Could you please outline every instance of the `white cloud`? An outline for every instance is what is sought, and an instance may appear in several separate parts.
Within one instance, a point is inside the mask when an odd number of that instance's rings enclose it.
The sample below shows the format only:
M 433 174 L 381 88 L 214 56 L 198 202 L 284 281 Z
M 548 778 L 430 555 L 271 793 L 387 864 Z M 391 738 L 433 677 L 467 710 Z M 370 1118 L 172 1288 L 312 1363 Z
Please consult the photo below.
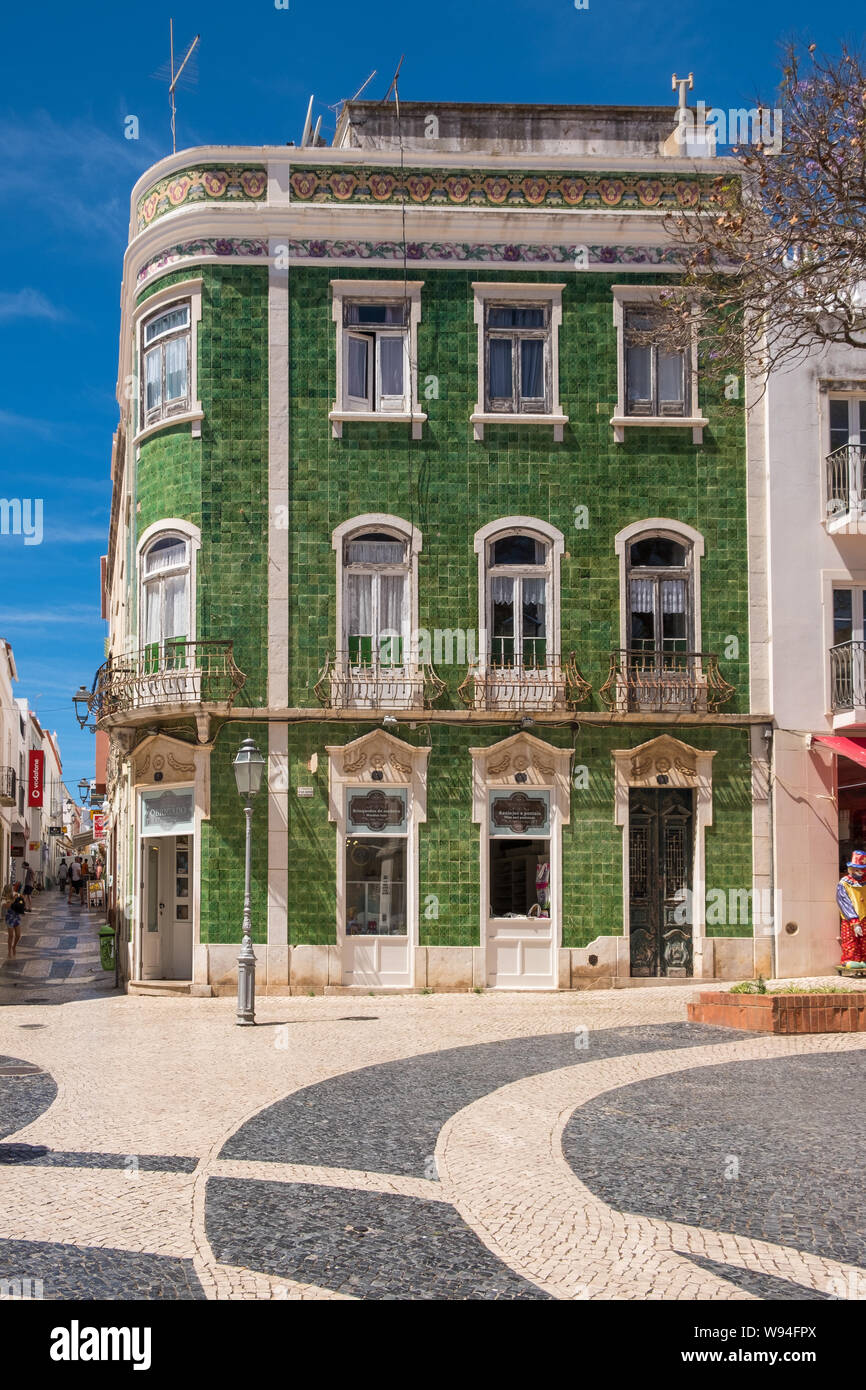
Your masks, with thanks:
M 31 288 L 24 288 L 13 292 L 0 292 L 0 320 L 14 318 L 45 319 L 53 321 L 62 321 L 66 316 L 65 312 L 53 304 L 39 291 Z

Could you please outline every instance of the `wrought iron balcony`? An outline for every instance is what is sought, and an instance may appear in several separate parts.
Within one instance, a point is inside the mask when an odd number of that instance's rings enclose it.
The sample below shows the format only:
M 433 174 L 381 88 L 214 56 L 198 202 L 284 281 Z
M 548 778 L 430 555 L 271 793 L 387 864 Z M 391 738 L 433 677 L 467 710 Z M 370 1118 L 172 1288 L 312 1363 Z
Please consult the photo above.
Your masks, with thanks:
M 90 699 L 91 718 L 98 725 L 110 725 L 136 721 L 138 714 L 144 719 L 156 712 L 180 712 L 218 706 L 220 712 L 228 712 L 246 679 L 234 662 L 232 640 L 195 641 L 177 640 L 151 644 L 132 654 L 109 658 L 97 672 Z
M 844 523 L 858 520 L 866 511 L 866 498 L 863 491 L 863 463 L 866 444 L 848 443 L 831 452 L 826 458 L 826 497 L 825 510 L 828 523 Z
M 17 791 L 16 784 L 17 780 L 15 768 L 9 766 L 0 767 L 0 805 L 7 806 L 15 806 L 17 799 Z
M 571 653 L 563 663 L 558 656 L 551 654 L 540 655 L 537 662 L 516 664 L 481 662 L 472 665 L 457 692 L 466 706 L 472 709 L 538 712 L 574 709 L 590 696 L 591 687 L 581 674 L 576 664 L 575 654 Z
M 646 651 L 631 649 L 619 649 L 611 652 L 609 674 L 599 693 L 602 699 L 613 712 L 712 712 L 734 695 L 736 689 L 720 674 L 717 654 L 688 652 Z
M 830 648 L 831 681 L 831 709 L 835 711 L 866 708 L 866 681 L 864 681 L 864 652 L 866 652 L 866 641 L 851 641 Z
M 332 657 L 329 652 L 314 689 L 315 695 L 323 707 L 333 709 L 429 709 L 447 688 L 430 663 L 389 664 L 373 659 L 362 662 L 351 661 L 348 654 L 338 652 Z

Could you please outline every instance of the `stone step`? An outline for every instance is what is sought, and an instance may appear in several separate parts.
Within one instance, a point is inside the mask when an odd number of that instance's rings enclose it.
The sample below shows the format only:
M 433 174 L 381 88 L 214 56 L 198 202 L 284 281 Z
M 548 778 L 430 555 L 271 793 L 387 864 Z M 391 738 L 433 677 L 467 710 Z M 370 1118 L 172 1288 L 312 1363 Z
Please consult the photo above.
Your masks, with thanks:
M 130 995 L 180 996 L 190 996 L 192 982 L 180 980 L 129 980 L 127 988 Z

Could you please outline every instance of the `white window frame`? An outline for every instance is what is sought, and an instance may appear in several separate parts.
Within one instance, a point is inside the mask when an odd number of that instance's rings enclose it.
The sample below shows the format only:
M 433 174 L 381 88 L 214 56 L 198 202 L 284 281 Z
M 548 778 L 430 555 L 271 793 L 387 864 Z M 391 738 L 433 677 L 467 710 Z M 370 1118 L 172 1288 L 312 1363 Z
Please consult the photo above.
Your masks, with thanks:
M 336 618 L 337 664 L 342 673 L 348 674 L 348 634 L 346 628 L 346 581 L 349 568 L 345 561 L 345 542 L 372 531 L 380 531 L 391 534 L 406 545 L 407 592 L 404 602 L 403 669 L 410 674 L 417 670 L 418 598 L 418 557 L 422 549 L 422 535 L 419 529 L 395 515 L 380 513 L 359 515 L 340 524 L 332 533 L 332 546 L 336 554 Z M 394 564 L 394 570 L 405 568 Z
M 489 523 L 474 535 L 474 548 L 478 558 L 479 670 L 483 672 L 500 669 L 491 664 L 492 614 L 488 582 L 491 568 L 488 558 L 493 543 L 512 535 L 528 535 L 545 544 L 548 548 L 547 573 L 547 659 L 553 656 L 561 661 L 560 598 L 561 559 L 564 552 L 564 536 L 557 528 L 536 518 L 521 516 L 511 516 Z M 531 577 L 538 577 L 540 567 L 509 566 L 503 567 L 513 578 L 524 573 Z M 524 670 L 522 664 L 514 670 Z
M 336 380 L 337 396 L 329 415 L 333 438 L 341 438 L 344 422 L 353 420 L 380 423 L 409 423 L 412 427 L 412 439 L 420 439 L 427 416 L 421 409 L 418 398 L 418 359 L 417 332 L 421 319 L 421 292 L 425 282 L 394 279 L 385 281 L 359 280 L 332 280 L 332 317 L 336 327 Z M 402 335 L 405 341 L 404 374 L 405 395 L 401 403 L 394 398 L 350 398 L 348 394 L 348 354 L 345 343 L 353 336 L 369 337 L 360 326 L 350 328 L 344 324 L 346 302 L 400 301 L 408 300 L 409 313 L 407 327 L 375 330 L 377 357 L 379 352 L 378 337 Z
M 837 590 L 851 590 L 853 595 L 852 610 L 852 642 L 866 641 L 866 570 L 847 571 L 822 571 L 822 590 L 824 617 L 824 653 L 825 701 L 826 714 L 834 729 L 855 728 L 860 731 L 866 722 L 866 704 L 834 711 L 832 705 L 832 677 L 830 652 L 835 644 L 834 595 Z M 863 655 L 864 667 L 860 673 L 860 689 L 866 685 L 866 651 Z
M 138 584 L 138 642 L 142 651 L 146 645 L 144 633 L 146 579 L 144 562 L 147 551 L 156 540 L 179 539 L 185 542 L 187 550 L 187 561 L 185 567 L 188 573 L 188 632 L 185 640 L 190 643 L 196 642 L 197 566 L 197 557 L 201 544 L 200 530 L 193 524 L 181 519 L 172 518 L 155 522 L 143 532 L 136 549 Z
M 823 523 L 830 534 L 862 534 L 866 528 L 866 471 L 863 455 L 853 454 L 848 461 L 848 489 L 847 504 L 836 509 L 828 502 L 828 459 L 833 450 L 831 435 L 831 405 L 837 401 L 847 402 L 849 437 L 847 443 L 866 447 L 866 429 L 861 430 L 859 418 L 861 402 L 866 401 L 866 383 L 846 383 L 837 385 L 831 381 L 821 383 L 822 403 L 821 439 L 822 445 L 819 472 L 821 492 L 821 514 Z
M 137 429 L 132 442 L 136 446 L 157 431 L 180 424 L 190 423 L 192 437 L 199 438 L 204 414 L 198 395 L 198 328 L 202 314 L 202 278 L 196 278 L 174 284 L 149 296 L 137 307 L 133 316 L 137 386 L 138 396 L 135 403 L 135 418 Z M 143 424 L 145 395 L 144 362 L 145 355 L 144 336 L 144 323 L 154 317 L 184 303 L 189 305 L 188 397 L 184 408 L 172 414 L 166 414 L 148 424 Z
M 564 283 L 531 284 L 510 282 L 473 282 L 474 302 L 474 319 L 478 335 L 477 364 L 477 400 L 470 418 L 476 441 L 483 441 L 485 426 L 491 424 L 547 425 L 553 427 L 554 442 L 562 442 L 564 427 L 568 422 L 560 401 L 559 368 L 559 333 L 562 321 L 562 291 L 566 287 Z M 547 306 L 549 311 L 547 349 L 546 378 L 549 383 L 549 409 L 542 413 L 492 411 L 487 408 L 486 353 L 486 311 L 489 304 L 497 302 Z
M 655 535 L 665 536 L 686 547 L 688 557 L 687 566 L 691 572 L 692 629 L 695 652 L 702 652 L 701 581 L 701 561 L 704 555 L 705 543 L 703 535 L 691 526 L 673 519 L 655 517 L 629 524 L 615 536 L 614 545 L 619 562 L 620 614 L 620 632 L 619 649 L 629 650 L 630 611 L 628 587 L 629 563 L 629 548 L 635 541 Z
M 625 325 L 626 310 L 633 308 L 647 308 L 660 304 L 663 295 L 671 288 L 648 285 L 614 285 L 612 289 L 613 301 L 613 317 L 617 341 L 617 379 L 618 389 L 616 410 L 610 421 L 614 431 L 614 442 L 624 443 L 626 427 L 691 428 L 693 444 L 703 443 L 703 430 L 710 422 L 700 409 L 698 392 L 699 380 L 696 324 L 692 326 L 685 371 L 691 375 L 687 385 L 690 414 L 681 416 L 673 415 L 654 416 L 646 415 L 628 415 L 627 410 Z

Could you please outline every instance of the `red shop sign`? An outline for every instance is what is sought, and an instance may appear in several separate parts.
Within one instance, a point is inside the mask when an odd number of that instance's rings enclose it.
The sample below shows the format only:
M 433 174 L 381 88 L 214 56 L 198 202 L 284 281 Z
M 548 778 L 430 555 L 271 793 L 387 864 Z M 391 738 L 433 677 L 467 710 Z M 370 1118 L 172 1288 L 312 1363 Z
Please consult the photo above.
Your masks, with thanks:
M 28 802 L 29 807 L 41 807 L 43 803 L 44 775 L 44 752 L 39 750 L 30 750 L 29 755 Z

